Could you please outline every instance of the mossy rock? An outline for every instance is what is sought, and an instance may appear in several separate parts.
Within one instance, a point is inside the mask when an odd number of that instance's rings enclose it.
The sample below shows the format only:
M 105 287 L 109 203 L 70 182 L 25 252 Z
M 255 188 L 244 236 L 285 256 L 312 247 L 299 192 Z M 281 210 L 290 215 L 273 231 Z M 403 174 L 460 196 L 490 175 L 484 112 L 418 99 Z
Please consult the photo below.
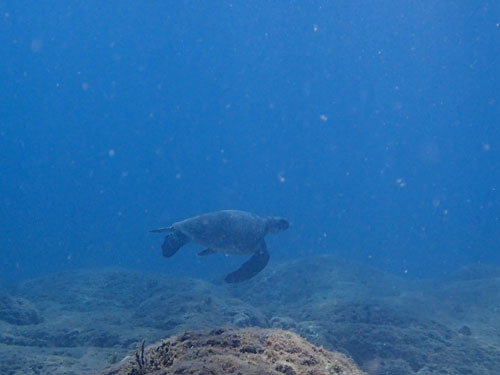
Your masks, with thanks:
M 162 375 L 175 374 L 206 375 L 210 374 L 243 375 L 257 374 L 268 375 L 359 375 L 365 374 L 345 355 L 314 346 L 293 332 L 273 329 L 248 328 L 242 329 L 225 328 L 204 332 L 187 332 L 164 340 L 143 350 L 139 347 L 135 355 L 129 356 L 113 367 L 103 371 L 102 375 Z

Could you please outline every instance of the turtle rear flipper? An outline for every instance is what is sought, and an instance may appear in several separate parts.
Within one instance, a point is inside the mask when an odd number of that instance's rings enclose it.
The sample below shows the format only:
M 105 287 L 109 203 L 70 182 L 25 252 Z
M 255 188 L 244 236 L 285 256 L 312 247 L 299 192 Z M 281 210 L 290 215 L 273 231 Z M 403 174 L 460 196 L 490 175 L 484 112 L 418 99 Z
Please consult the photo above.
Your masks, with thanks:
M 190 238 L 179 231 L 174 231 L 174 232 L 166 236 L 164 241 L 162 245 L 162 252 L 164 257 L 170 257 L 174 255 L 181 247 L 190 242 Z
M 225 277 L 225 281 L 229 283 L 238 283 L 249 279 L 253 277 L 261 271 L 265 267 L 269 260 L 269 254 L 266 245 L 264 241 L 262 241 L 258 249 L 250 259 L 246 262 L 237 270 L 229 274 Z

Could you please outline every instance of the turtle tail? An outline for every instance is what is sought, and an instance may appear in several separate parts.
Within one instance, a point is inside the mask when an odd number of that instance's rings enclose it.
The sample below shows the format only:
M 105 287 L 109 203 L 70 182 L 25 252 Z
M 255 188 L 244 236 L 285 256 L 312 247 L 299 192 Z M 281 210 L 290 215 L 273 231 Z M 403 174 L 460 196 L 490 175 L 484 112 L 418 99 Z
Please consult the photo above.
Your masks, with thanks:
M 164 241 L 162 245 L 162 252 L 164 257 L 170 257 L 174 255 L 179 249 L 190 241 L 190 239 L 180 231 L 174 231 L 174 232 L 166 236 Z

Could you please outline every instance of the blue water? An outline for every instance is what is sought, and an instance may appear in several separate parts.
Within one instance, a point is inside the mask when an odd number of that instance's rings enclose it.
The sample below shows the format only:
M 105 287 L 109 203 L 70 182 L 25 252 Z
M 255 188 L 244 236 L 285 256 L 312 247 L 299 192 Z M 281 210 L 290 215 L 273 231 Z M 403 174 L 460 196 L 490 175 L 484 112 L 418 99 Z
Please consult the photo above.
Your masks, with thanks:
M 230 208 L 286 217 L 293 223 L 288 231 L 268 239 L 272 262 L 315 254 L 333 254 L 409 277 L 436 277 L 473 262 L 499 265 L 500 213 L 500 3 L 496 1 L 289 1 L 87 1 L 7 0 L 0 3 L 0 279 L 8 283 L 49 273 L 86 267 L 118 266 L 136 270 L 214 278 L 241 264 L 242 258 L 218 256 L 198 259 L 193 245 L 168 259 L 161 257 L 161 237 L 147 231 L 199 213 Z

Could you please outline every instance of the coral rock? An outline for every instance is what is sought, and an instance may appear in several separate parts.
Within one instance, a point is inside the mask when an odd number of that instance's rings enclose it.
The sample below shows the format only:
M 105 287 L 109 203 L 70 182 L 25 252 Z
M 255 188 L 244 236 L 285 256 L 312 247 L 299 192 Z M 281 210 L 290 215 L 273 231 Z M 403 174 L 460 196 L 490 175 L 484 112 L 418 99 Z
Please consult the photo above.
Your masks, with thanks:
M 33 305 L 28 301 L 22 298 L 15 298 L 5 295 L 0 295 L 0 319 L 9 323 L 17 325 L 24 325 L 37 324 L 42 322 L 42 319 L 39 313 Z
M 162 341 L 143 350 L 139 348 L 135 355 L 127 357 L 114 367 L 104 370 L 101 374 L 106 375 L 188 374 L 193 375 L 209 374 L 246 375 L 254 374 L 271 375 L 359 375 L 366 374 L 358 369 L 354 363 L 343 354 L 333 352 L 314 346 L 296 334 L 283 330 L 251 328 L 241 329 L 231 329 L 214 330 L 207 332 L 188 332 Z

